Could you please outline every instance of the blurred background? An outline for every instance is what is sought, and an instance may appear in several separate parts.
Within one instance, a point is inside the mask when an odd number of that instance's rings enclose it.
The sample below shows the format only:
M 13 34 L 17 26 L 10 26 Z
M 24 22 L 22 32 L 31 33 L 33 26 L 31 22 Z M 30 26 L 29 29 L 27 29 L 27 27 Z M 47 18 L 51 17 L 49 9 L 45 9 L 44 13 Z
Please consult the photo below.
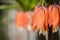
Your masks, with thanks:
M 27 40 L 28 35 L 27 34 L 26 30 L 23 32 L 18 31 L 18 29 L 16 29 L 14 23 L 16 12 L 16 11 L 20 10 L 29 11 L 29 10 L 33 11 L 36 5 L 39 4 L 41 5 L 42 4 L 40 3 L 45 1 L 45 5 L 48 6 L 51 4 L 57 3 L 55 4 L 60 4 L 60 0 L 0 0 L 0 40 L 20 40 L 24 39 L 22 40 Z M 36 36 L 38 36 L 37 33 L 39 32 L 33 32 L 31 31 L 30 33 L 31 37 L 30 35 L 30 40 L 37 40 L 41 40 L 39 38 L 41 37 L 38 37 L 38 39 L 37 38 Z M 25 34 L 21 36 L 24 38 L 20 39 L 19 38 L 21 37 L 19 36 L 21 32 L 22 33 Z M 59 35 L 59 34 L 58 33 L 58 35 Z M 27 35 L 27 36 L 26 37 L 26 35 Z M 32 37 L 32 35 L 33 35 L 33 36 Z M 54 38 L 54 40 L 55 40 L 55 39 Z M 59 38 L 59 40 L 60 40 L 60 39 Z

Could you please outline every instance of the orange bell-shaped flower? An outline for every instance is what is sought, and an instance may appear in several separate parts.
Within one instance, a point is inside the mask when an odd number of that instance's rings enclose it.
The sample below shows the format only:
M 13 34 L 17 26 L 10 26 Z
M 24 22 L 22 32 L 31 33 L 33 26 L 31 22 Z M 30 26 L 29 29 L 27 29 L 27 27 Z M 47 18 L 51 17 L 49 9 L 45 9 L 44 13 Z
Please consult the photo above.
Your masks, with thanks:
M 49 24 L 52 25 L 53 31 L 58 25 L 59 20 L 59 16 L 58 7 L 55 5 L 50 5 L 49 8 Z
M 26 28 L 28 23 L 28 19 L 26 14 L 22 11 L 21 11 L 17 13 L 16 16 L 16 27 L 22 27 Z
M 32 30 L 35 31 L 37 30 L 37 23 L 36 14 L 38 13 L 39 9 L 38 7 L 40 6 L 37 5 L 34 10 L 33 20 L 32 25 Z
M 43 28 L 44 27 L 45 15 L 43 7 L 37 6 L 36 7 L 34 11 L 34 20 L 33 27 L 33 31 L 39 30 Z M 38 11 L 37 12 L 37 10 L 38 10 Z

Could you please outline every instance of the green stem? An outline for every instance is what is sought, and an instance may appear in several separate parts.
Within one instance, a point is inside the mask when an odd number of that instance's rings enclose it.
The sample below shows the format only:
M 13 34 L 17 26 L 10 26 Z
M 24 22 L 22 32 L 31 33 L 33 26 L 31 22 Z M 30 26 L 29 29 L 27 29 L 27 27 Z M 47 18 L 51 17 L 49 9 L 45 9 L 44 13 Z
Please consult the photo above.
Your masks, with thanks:
M 41 5 L 44 5 L 45 4 L 45 0 L 40 0 Z

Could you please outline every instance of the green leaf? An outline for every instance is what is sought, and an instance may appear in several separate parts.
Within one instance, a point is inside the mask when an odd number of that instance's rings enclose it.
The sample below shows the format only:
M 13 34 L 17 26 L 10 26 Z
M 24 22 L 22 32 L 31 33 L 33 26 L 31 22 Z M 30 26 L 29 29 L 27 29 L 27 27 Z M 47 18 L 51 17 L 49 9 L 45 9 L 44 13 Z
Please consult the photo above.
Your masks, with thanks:
M 16 1 L 23 10 L 25 10 L 25 8 L 23 7 L 25 7 L 23 3 L 24 2 L 20 0 L 16 0 Z
M 2 5 L 1 7 L 0 5 L 0 10 L 3 9 L 13 9 L 16 8 L 11 6 L 11 5 Z
M 37 0 L 33 0 L 30 5 L 30 9 L 32 9 L 36 6 L 37 2 Z

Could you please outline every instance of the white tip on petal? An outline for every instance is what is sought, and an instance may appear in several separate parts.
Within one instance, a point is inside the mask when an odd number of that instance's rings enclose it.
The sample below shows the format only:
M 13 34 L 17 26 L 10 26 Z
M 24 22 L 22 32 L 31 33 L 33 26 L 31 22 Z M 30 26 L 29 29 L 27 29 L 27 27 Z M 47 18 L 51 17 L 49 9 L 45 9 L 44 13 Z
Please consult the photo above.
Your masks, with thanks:
M 45 35 L 46 40 L 48 40 L 48 32 L 46 30 Z
M 39 30 L 39 35 L 40 35 L 44 32 L 42 30 Z
M 31 31 L 31 25 L 28 25 L 27 30 L 30 31 Z
M 23 29 L 25 28 L 21 27 L 16 28 L 21 32 L 25 30 Z
M 57 32 L 59 28 L 58 29 L 58 25 L 53 31 L 53 33 Z

